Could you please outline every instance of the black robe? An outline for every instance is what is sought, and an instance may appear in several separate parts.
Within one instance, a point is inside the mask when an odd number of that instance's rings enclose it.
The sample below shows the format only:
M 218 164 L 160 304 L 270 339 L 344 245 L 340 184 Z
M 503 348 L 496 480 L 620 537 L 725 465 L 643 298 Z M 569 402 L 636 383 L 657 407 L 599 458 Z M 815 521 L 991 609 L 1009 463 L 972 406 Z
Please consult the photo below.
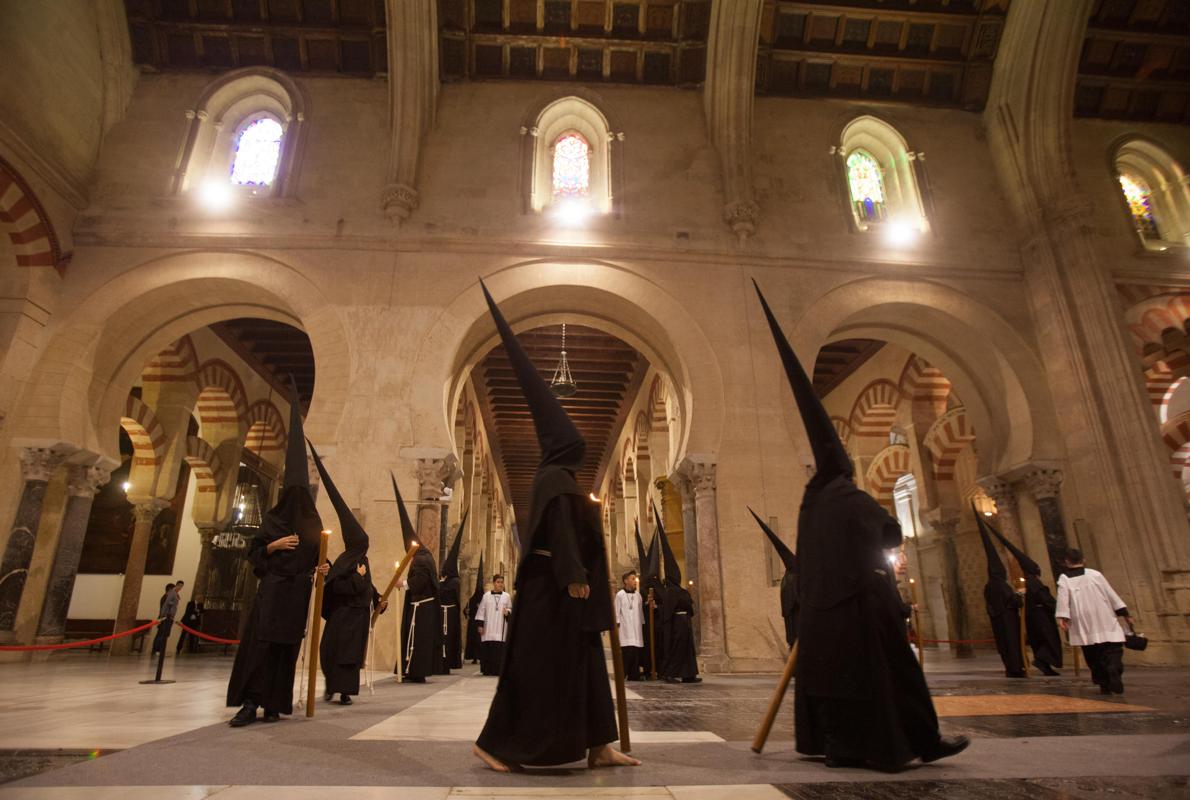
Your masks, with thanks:
M 372 607 L 379 604 L 380 596 L 371 581 L 370 571 L 364 576 L 352 571 L 339 576 L 327 583 L 322 615 L 326 622 L 320 645 L 320 663 L 326 682 L 326 693 L 358 694 L 360 668 L 365 663 Z
M 400 659 L 404 662 L 403 674 L 407 677 L 422 678 L 441 673 L 442 653 L 441 613 L 438 601 L 438 579 L 436 565 L 432 555 L 425 549 L 419 549 L 409 566 L 408 584 L 403 611 Z M 409 635 L 412 628 L 412 641 Z
M 936 715 L 922 671 L 906 637 L 901 600 L 889 579 L 885 550 L 901 545 L 900 527 L 877 502 L 841 475 L 820 488 L 809 486 L 800 513 L 798 542 L 800 605 L 798 629 L 799 654 L 795 674 L 795 729 L 798 753 L 860 759 L 872 765 L 892 770 L 919 756 L 934 752 L 940 738 Z
M 1055 618 L 1056 600 L 1048 589 L 1036 575 L 1028 574 L 1026 578 L 1025 609 L 1026 613 L 1026 637 L 1036 662 L 1053 667 L 1061 667 L 1063 663 L 1063 646 Z
M 984 598 L 995 641 L 996 647 L 1005 668 L 1006 675 L 1010 677 L 1019 677 L 1025 675 L 1023 655 L 1021 651 L 1020 609 L 1021 601 L 1010 585 L 1003 579 L 989 579 L 984 588 Z
M 643 610 L 644 620 L 643 630 L 645 647 L 644 663 L 646 664 L 646 671 L 663 678 L 663 669 L 666 662 L 666 651 L 669 628 L 664 621 L 664 602 L 668 590 L 658 578 L 646 578 L 645 601 Z M 648 602 L 648 591 L 651 587 L 654 606 L 651 616 Z M 650 640 L 654 644 L 650 655 Z
M 798 590 L 798 572 L 794 569 L 785 571 L 780 586 L 780 594 L 781 612 L 785 627 L 785 636 L 788 646 L 792 647 L 797 638 L 797 630 L 799 609 Z
M 460 634 L 460 616 L 459 597 L 460 579 L 456 577 L 448 577 L 440 583 L 438 596 L 442 619 L 440 627 L 443 637 L 442 651 L 443 655 L 442 674 L 449 674 L 451 669 L 458 669 L 462 667 L 462 642 Z
M 582 760 L 588 749 L 614 741 L 618 735 L 600 633 L 614 624 L 599 508 L 578 489 L 572 477 L 550 476 L 548 467 L 544 481 L 539 473 L 533 498 L 544 507 L 530 518 L 537 520 L 517 573 L 517 597 L 511 619 L 504 665 L 486 723 L 477 742 L 482 749 L 506 763 L 534 766 L 550 766 Z M 587 583 L 591 595 L 585 600 L 570 597 L 567 588 L 570 583 Z
M 684 588 L 671 586 L 666 589 L 666 594 L 663 615 L 668 636 L 665 650 L 666 658 L 660 674 L 667 678 L 690 679 L 698 675 L 693 629 L 693 619 L 694 609 L 692 595 Z
M 479 605 L 482 600 L 482 593 L 476 593 L 469 601 L 465 610 L 467 620 L 466 643 L 463 659 L 474 663 L 480 656 L 481 638 L 479 632 L 479 625 L 475 618 Z

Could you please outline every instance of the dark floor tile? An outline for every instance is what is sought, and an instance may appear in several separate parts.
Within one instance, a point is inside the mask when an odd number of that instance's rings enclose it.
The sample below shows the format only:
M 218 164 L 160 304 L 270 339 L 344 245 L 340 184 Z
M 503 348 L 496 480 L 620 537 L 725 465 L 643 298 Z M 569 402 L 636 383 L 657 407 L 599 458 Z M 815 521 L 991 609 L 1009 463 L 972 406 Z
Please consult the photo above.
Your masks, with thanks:
M 794 800 L 1107 800 L 1184 800 L 1190 797 L 1190 786 L 1186 777 L 1130 778 L 1119 778 L 940 781 L 898 781 L 798 784 L 777 785 L 781 791 Z
M 94 751 L 63 749 L 51 750 L 0 750 L 0 783 L 6 783 L 93 759 L 117 751 Z

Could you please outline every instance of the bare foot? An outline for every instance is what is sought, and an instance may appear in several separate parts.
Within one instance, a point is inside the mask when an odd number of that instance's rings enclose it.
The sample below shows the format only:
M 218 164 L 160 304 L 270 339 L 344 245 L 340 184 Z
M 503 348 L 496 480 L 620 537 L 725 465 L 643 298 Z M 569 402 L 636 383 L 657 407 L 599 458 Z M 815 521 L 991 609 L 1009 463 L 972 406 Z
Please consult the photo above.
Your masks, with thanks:
M 608 745 L 603 745 L 589 750 L 588 761 L 588 767 L 593 768 L 624 766 L 639 766 L 641 761 L 623 753 Z
M 491 770 L 501 773 L 509 773 L 513 771 L 511 767 L 488 753 L 476 744 L 473 747 L 473 753 L 488 766 Z

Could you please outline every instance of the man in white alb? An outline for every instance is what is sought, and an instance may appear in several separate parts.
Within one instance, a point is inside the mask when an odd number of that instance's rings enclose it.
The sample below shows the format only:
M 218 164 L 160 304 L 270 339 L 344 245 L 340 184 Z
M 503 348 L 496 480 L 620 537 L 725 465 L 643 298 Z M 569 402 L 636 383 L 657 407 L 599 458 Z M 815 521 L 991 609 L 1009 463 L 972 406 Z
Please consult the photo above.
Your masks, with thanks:
M 615 600 L 615 610 L 624 667 L 627 680 L 634 681 L 642 680 L 641 669 L 644 653 L 643 624 L 644 620 L 642 600 L 638 590 L 639 580 L 636 571 L 629 571 L 622 576 L 623 587 L 617 594 Z
M 1081 646 L 1093 680 L 1100 688 L 1102 694 L 1123 694 L 1122 674 L 1125 631 L 1120 621 L 1124 620 L 1131 630 L 1132 622 L 1126 605 L 1100 572 L 1085 567 L 1081 550 L 1070 548 L 1065 556 L 1066 572 L 1058 578 L 1055 616 L 1060 627 L 1068 633 L 1071 646 Z
M 480 650 L 481 675 L 499 676 L 502 666 L 508 626 L 508 618 L 511 612 L 511 598 L 504 590 L 504 577 L 500 575 L 493 575 L 493 589 L 484 595 L 475 616 L 481 641 Z

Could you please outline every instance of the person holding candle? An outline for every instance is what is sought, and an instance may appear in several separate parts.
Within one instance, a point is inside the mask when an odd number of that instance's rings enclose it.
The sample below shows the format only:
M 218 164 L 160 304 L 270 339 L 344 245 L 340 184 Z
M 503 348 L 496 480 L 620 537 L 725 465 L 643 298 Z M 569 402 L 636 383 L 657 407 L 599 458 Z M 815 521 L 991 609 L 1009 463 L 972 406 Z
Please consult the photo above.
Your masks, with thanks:
M 401 630 L 401 663 L 402 681 L 408 683 L 425 683 L 428 676 L 441 674 L 442 648 L 441 612 L 439 601 L 439 577 L 435 559 L 427 547 L 418 547 L 409 566 Z M 395 477 L 390 475 L 400 519 L 404 543 L 407 550 L 416 546 L 416 532 L 405 508 Z

